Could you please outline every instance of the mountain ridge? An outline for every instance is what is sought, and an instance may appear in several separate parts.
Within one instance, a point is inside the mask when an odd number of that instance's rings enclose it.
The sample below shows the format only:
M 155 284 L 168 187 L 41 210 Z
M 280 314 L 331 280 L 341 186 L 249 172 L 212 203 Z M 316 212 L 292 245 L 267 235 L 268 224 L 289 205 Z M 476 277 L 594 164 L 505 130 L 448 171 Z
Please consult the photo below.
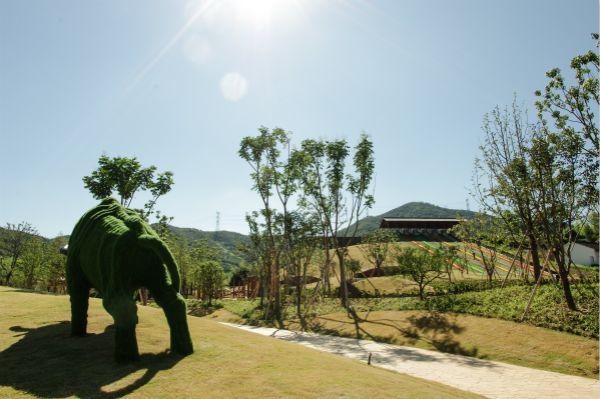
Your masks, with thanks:
M 378 215 L 372 216 L 368 216 L 359 220 L 356 236 L 361 236 L 372 232 L 378 229 L 381 219 L 386 217 L 409 218 L 453 218 L 460 217 L 469 219 L 475 216 L 476 212 L 468 210 L 447 208 L 431 204 L 432 203 L 414 201 L 416 202 L 409 202 Z M 352 231 L 355 227 L 356 223 L 348 227 L 348 231 Z
M 208 243 L 217 247 L 221 250 L 221 255 L 219 259 L 226 271 L 234 269 L 245 260 L 245 256 L 238 246 L 251 243 L 248 235 L 238 232 L 222 230 L 218 231 L 206 231 L 190 227 L 182 227 L 169 225 L 169 229 L 173 235 L 183 239 L 190 245 L 195 241 L 200 240 L 206 240 Z M 425 202 L 409 202 L 402 205 L 375 216 L 368 216 L 360 220 L 357 232 L 357 236 L 365 235 L 378 229 L 381 219 L 385 217 L 416 218 L 454 218 L 459 216 L 465 218 L 472 218 L 477 212 L 466 210 L 446 208 Z M 0 234 L 1 236 L 5 228 L 0 227 Z M 347 230 L 352 231 L 354 224 Z M 50 240 L 42 236 L 38 236 L 45 240 Z

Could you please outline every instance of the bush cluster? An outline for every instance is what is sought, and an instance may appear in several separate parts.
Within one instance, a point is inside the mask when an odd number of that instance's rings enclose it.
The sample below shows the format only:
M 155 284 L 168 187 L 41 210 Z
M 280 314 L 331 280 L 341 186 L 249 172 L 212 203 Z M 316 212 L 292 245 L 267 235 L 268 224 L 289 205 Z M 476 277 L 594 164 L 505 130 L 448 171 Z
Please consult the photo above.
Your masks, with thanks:
M 356 299 L 353 303 L 358 311 L 375 310 L 429 310 L 470 314 L 478 316 L 503 319 L 519 322 L 527 303 L 532 289 L 532 285 L 516 285 L 512 286 L 457 294 L 431 296 L 426 302 L 413 298 Z M 578 305 L 578 311 L 571 311 L 566 307 L 561 287 L 555 284 L 545 284 L 540 286 L 535 296 L 528 314 L 524 322 L 532 325 L 575 334 L 588 337 L 599 338 L 599 325 L 598 284 L 573 284 L 573 294 Z

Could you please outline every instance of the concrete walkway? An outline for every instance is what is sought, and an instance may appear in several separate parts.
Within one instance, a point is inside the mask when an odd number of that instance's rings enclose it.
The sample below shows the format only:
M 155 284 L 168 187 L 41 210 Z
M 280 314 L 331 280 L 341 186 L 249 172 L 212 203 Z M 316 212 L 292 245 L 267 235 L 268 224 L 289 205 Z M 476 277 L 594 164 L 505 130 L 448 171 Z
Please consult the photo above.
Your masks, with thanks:
M 433 381 L 491 398 L 503 399 L 516 398 L 596 399 L 600 398 L 600 385 L 597 380 L 545 371 L 457 355 L 409 347 L 385 344 L 367 340 L 362 340 L 268 328 L 226 323 L 222 324 L 259 334 L 297 343 L 314 349 L 331 353 L 366 362 L 370 352 L 372 365 Z

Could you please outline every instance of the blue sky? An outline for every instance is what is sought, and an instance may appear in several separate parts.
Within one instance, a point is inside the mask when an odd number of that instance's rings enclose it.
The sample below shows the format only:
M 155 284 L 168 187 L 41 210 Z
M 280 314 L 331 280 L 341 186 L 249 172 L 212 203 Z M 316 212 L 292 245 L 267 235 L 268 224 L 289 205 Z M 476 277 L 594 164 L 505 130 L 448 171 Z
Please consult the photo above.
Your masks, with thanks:
M 27 1 L 0 1 L 0 223 L 28 221 L 47 237 L 70 232 L 78 217 L 95 203 L 80 179 L 94 169 L 101 154 L 138 157 L 143 163 L 174 172 L 176 185 L 158 206 L 174 218 L 175 225 L 214 230 L 216 210 L 221 213 L 221 229 L 245 232 L 244 213 L 258 208 L 258 199 L 250 189 L 249 168 L 236 156 L 240 138 L 253 134 L 260 125 L 292 130 L 295 144 L 307 137 L 346 138 L 353 143 L 363 130 L 373 137 L 376 155 L 376 203 L 370 214 L 380 213 L 409 201 L 425 201 L 444 206 L 464 209 L 475 155 L 480 141 L 482 116 L 496 105 L 510 104 L 514 92 L 531 108 L 534 90 L 545 86 L 545 71 L 556 66 L 566 69 L 572 56 L 594 47 L 589 34 L 598 30 L 598 1 L 486 1 L 249 0 L 195 1 Z

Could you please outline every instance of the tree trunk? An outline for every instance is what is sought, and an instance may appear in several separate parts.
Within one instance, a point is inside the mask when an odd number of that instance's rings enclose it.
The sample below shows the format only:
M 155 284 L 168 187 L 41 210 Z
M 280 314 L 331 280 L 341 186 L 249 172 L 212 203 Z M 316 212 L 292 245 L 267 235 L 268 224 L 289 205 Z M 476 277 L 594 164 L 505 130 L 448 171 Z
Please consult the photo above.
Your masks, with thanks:
M 577 307 L 572 294 L 569 281 L 568 274 L 562 267 L 559 271 L 561 281 L 563 288 L 564 293 L 568 308 L 571 310 L 576 311 Z
M 323 287 L 324 291 L 326 295 L 331 295 L 331 288 L 329 279 L 330 275 L 329 271 L 331 263 L 331 256 L 329 248 L 329 244 L 326 240 L 324 244 L 325 248 L 325 261 L 324 266 L 322 271 Z
M 568 271 L 564 266 L 564 259 L 560 259 L 560 256 L 554 256 L 558 266 L 560 279 L 562 285 L 565 298 L 567 305 L 569 309 L 575 311 L 577 310 L 577 306 L 574 299 L 572 295 L 570 284 Z
M 5 278 L 5 285 L 8 286 L 9 286 L 11 277 L 12 277 L 13 272 L 12 270 L 8 272 Z
M 302 310 L 301 306 L 302 302 L 302 283 L 298 283 L 296 287 L 296 310 L 299 321 L 303 330 L 306 328 L 304 319 L 302 314 Z
M 348 308 L 348 296 L 346 280 L 345 268 L 344 257 L 340 250 L 336 250 L 336 254 L 338 258 L 340 273 L 340 296 L 341 304 L 344 308 Z
M 530 250 L 533 267 L 534 275 L 534 281 L 537 281 L 541 273 L 542 267 L 540 263 L 539 252 L 537 240 L 533 234 L 528 235 Z

